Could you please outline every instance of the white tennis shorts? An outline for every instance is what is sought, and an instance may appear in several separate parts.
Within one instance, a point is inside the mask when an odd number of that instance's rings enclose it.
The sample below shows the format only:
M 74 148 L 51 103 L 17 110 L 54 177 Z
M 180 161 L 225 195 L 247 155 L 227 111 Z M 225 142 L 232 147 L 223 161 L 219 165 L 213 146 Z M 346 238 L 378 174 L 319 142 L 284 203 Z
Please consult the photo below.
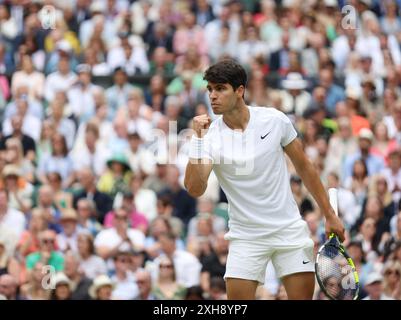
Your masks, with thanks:
M 302 272 L 314 272 L 314 243 L 310 236 L 310 232 L 305 221 L 300 220 L 292 225 L 281 230 L 270 237 L 265 239 L 250 240 L 230 239 L 229 252 L 226 265 L 226 271 L 224 278 L 236 278 L 259 281 L 260 285 L 264 283 L 267 264 L 271 259 L 277 275 L 279 279 L 290 274 Z

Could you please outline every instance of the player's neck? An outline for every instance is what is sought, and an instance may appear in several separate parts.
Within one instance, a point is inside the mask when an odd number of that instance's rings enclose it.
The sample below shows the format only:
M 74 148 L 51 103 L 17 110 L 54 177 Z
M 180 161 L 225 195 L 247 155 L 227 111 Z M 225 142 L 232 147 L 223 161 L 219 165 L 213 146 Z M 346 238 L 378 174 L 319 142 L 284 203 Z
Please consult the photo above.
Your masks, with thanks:
M 250 118 L 250 112 L 248 108 L 243 100 L 240 104 L 228 112 L 223 114 L 223 120 L 224 122 L 230 129 L 235 130 L 240 130 L 245 131 L 248 125 Z

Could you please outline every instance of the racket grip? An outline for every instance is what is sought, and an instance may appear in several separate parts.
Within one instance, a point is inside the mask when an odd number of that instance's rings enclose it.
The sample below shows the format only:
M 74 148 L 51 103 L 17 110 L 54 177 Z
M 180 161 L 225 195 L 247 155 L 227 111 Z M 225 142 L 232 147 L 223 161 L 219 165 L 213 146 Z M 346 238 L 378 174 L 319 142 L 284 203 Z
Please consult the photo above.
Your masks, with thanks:
M 328 191 L 330 204 L 333 209 L 334 209 L 336 216 L 338 216 L 338 190 L 335 188 L 329 188 Z

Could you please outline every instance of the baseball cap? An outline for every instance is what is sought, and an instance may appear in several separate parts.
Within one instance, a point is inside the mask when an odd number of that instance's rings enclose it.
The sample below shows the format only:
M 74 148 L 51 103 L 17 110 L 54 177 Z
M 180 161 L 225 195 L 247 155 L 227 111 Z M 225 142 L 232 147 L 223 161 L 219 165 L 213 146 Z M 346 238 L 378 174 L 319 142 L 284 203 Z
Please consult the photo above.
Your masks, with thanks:
M 383 278 L 379 273 L 375 272 L 369 274 L 365 283 L 365 285 L 370 285 L 378 282 L 382 282 Z
M 365 128 L 362 128 L 359 132 L 358 136 L 360 140 L 361 139 L 366 139 L 372 141 L 374 138 L 373 132 L 369 129 Z

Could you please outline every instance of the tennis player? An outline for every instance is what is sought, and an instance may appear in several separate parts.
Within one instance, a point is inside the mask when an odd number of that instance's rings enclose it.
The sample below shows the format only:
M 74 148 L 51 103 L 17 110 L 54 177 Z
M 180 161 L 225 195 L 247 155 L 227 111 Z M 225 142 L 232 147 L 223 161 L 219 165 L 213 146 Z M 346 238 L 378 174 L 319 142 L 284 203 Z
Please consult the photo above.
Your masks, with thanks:
M 209 175 L 213 169 L 227 198 L 229 205 L 229 231 L 225 236 L 230 242 L 225 276 L 228 299 L 254 299 L 257 286 L 264 283 L 267 262 L 271 259 L 278 277 L 282 280 L 289 299 L 312 299 L 314 290 L 314 267 L 313 244 L 307 225 L 301 218 L 298 208 L 290 189 L 290 179 L 286 164 L 284 152 L 288 155 L 307 188 L 315 199 L 326 219 L 325 230 L 327 234 L 334 231 L 342 241 L 344 237 L 344 226 L 330 206 L 328 196 L 313 166 L 307 158 L 293 126 L 288 117 L 274 108 L 247 106 L 244 100 L 244 94 L 247 81 L 247 76 L 243 67 L 233 60 L 225 59 L 209 67 L 204 74 L 213 111 L 218 117 L 212 122 L 210 117 L 206 114 L 194 117 L 193 122 L 194 134 L 191 139 L 189 161 L 186 168 L 184 184 L 189 193 L 196 198 L 205 192 Z

